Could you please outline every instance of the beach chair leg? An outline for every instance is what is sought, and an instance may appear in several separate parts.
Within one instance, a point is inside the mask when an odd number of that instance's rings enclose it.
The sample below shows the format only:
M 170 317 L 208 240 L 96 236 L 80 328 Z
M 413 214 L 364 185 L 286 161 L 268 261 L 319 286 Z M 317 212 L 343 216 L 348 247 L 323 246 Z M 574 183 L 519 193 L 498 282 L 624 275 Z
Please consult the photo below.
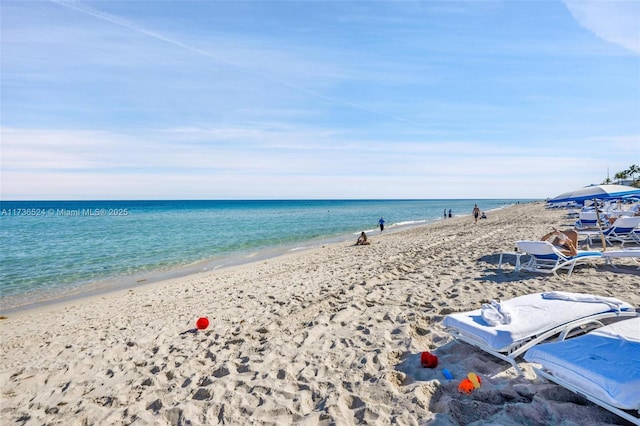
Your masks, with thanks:
M 614 265 L 611 257 L 605 257 L 605 261 L 607 265 L 611 266 L 612 268 L 616 269 L 618 268 Z
M 521 262 L 520 260 L 521 254 L 516 254 L 516 259 L 515 272 L 518 272 L 520 270 L 521 266 Z

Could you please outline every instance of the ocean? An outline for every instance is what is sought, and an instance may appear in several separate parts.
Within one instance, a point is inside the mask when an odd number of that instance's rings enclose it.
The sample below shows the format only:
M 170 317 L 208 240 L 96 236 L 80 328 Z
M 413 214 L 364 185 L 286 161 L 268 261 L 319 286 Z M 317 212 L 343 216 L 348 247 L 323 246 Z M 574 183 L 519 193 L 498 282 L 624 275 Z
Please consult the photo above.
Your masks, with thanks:
M 385 233 L 442 220 L 444 210 L 451 209 L 454 216 L 470 214 L 476 202 L 485 213 L 512 204 L 532 200 L 276 200 L 218 201 L 0 201 L 0 240 L 2 251 L 0 258 L 0 313 L 38 304 L 115 288 L 126 288 L 163 279 L 252 261 L 296 250 L 320 246 L 329 243 L 354 240 L 362 230 L 375 236 L 379 217 L 385 218 Z

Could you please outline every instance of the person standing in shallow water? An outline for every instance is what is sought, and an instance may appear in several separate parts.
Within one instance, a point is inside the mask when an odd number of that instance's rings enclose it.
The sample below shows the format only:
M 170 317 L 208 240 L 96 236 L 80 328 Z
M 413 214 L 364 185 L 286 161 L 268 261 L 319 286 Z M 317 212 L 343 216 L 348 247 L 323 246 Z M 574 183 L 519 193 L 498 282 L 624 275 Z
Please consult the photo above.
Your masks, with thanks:
M 450 208 L 448 212 L 448 217 L 451 218 L 452 218 L 452 211 Z
M 480 214 L 480 210 L 476 203 L 475 206 L 473 210 L 473 214 L 475 222 L 476 224 L 477 222 Z
M 381 217 L 378 223 L 381 233 L 384 229 L 384 224 L 385 222 L 383 217 Z

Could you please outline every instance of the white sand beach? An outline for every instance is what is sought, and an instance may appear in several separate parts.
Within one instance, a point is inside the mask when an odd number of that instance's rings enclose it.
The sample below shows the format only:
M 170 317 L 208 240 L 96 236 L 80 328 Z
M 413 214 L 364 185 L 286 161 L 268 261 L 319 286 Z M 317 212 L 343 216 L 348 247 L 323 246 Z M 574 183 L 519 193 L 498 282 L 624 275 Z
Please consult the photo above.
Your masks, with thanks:
M 578 266 L 570 277 L 514 272 L 512 256 L 498 271 L 499 252 L 512 250 L 517 239 L 538 239 L 553 227 L 568 228 L 572 223 L 562 210 L 545 210 L 542 203 L 519 204 L 490 214 L 475 225 L 470 215 L 396 233 L 369 235 L 371 246 L 337 244 L 227 269 L 208 272 L 136 288 L 11 314 L 0 322 L 0 379 L 1 393 L 0 422 L 4 425 L 106 425 L 118 424 L 151 425 L 275 424 L 340 425 L 365 424 L 436 425 L 499 424 L 504 425 L 595 424 L 626 424 L 621 418 L 554 384 L 537 379 L 531 365 L 520 359 L 525 375 L 519 377 L 510 365 L 466 344 L 453 340 L 440 324 L 447 313 L 477 309 L 483 302 L 543 291 L 562 290 L 617 297 L 640 307 L 640 270 L 634 259 L 616 259 L 616 269 L 599 260 L 595 266 Z M 473 371 L 482 377 L 482 387 L 467 395 L 457 391 L 458 380 Z M 439 367 L 431 370 L 420 365 L 420 352 L 429 350 L 439 357 Z M 207 316 L 212 323 L 205 331 L 194 331 L 197 318 Z M 444 380 L 441 367 L 448 368 L 455 380 Z

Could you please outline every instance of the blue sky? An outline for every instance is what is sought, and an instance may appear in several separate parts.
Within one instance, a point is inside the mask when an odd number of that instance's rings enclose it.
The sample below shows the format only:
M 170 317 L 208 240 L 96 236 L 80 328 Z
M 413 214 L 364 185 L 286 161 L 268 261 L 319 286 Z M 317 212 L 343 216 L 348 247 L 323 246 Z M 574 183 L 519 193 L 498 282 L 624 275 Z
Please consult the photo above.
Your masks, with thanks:
M 259 199 L 306 198 L 544 198 L 597 182 L 640 161 L 640 0 L 432 1 L 21 1 L 3 0 L 0 4 L 1 32 L 1 199 Z

